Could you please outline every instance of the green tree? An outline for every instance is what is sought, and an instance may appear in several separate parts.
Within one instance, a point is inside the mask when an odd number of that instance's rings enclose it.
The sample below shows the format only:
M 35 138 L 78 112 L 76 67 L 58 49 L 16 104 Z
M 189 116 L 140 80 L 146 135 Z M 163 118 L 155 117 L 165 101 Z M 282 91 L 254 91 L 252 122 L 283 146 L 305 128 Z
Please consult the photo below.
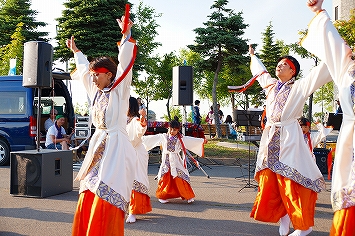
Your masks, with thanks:
M 25 40 L 23 41 L 47 41 L 44 37 L 48 36 L 48 32 L 42 32 L 38 31 L 38 27 L 44 27 L 48 23 L 35 21 L 35 18 L 38 12 L 30 9 L 31 4 L 31 0 L 6 0 L 0 9 L 0 47 L 7 45 L 11 43 L 11 37 L 14 33 L 20 22 L 24 23 L 23 27 L 22 34 Z
M 23 60 L 23 44 L 25 39 L 23 35 L 22 36 L 23 23 L 19 23 L 14 33 L 11 37 L 12 41 L 7 45 L 1 48 L 0 49 L 0 75 L 7 75 L 10 67 L 9 65 L 10 61 L 10 59 L 16 59 L 16 70 L 17 74 L 22 74 Z
M 73 55 L 66 45 L 66 40 L 73 35 L 75 38 L 77 47 L 87 55 L 89 61 L 94 58 L 105 55 L 110 57 L 117 62 L 117 42 L 121 39 L 122 35 L 118 25 L 116 19 L 121 17 L 124 13 L 125 5 L 129 1 L 125 0 L 69 0 L 64 2 L 65 10 L 62 11 L 62 17 L 55 19 L 58 21 L 57 34 L 55 38 L 58 42 L 58 46 L 55 46 L 54 59 L 58 59 L 63 62 L 67 61 L 74 56 Z
M 275 71 L 275 67 L 279 58 L 282 54 L 282 49 L 278 43 L 274 40 L 274 34 L 272 23 L 271 25 L 271 21 L 267 27 L 266 26 L 265 32 L 262 33 L 263 36 L 262 41 L 262 47 L 261 52 L 259 56 L 270 75 L 274 78 L 276 78 Z
M 156 100 L 167 99 L 166 107 L 169 120 L 171 119 L 170 112 L 170 99 L 172 95 L 172 67 L 179 65 L 178 59 L 175 54 L 172 52 L 168 54 L 165 54 L 157 64 L 149 69 L 151 72 L 151 74 L 143 80 L 138 80 L 135 85 L 135 92 L 139 95 L 146 100 L 147 108 L 150 100 Z
M 348 21 L 342 20 L 338 20 L 334 22 L 334 25 L 337 29 L 339 33 L 342 37 L 352 49 L 354 52 L 355 46 L 355 9 L 352 9 L 351 11 L 350 18 Z
M 157 29 L 159 26 L 156 21 L 157 18 L 161 17 L 162 13 L 157 13 L 154 9 L 148 6 L 144 6 L 142 2 L 140 2 L 135 13 L 134 28 L 134 37 L 137 41 L 137 44 L 139 49 L 135 63 L 134 67 L 134 71 L 136 71 L 138 76 L 143 72 L 149 74 L 154 74 L 154 71 L 159 60 L 159 56 L 153 55 L 155 49 L 162 45 L 160 42 L 156 42 L 155 39 L 158 34 Z M 133 81 L 134 86 L 136 81 Z
M 238 68 L 239 65 L 246 64 L 248 60 L 245 56 L 248 50 L 248 46 L 246 40 L 242 38 L 245 29 L 248 25 L 243 23 L 242 13 L 235 14 L 232 9 L 227 9 L 226 6 L 228 2 L 227 0 L 216 0 L 211 7 L 214 11 L 208 16 L 209 20 L 204 23 L 205 28 L 197 28 L 193 30 L 197 34 L 194 45 L 187 45 L 191 50 L 199 53 L 204 60 L 200 62 L 200 67 L 207 75 L 211 75 L 213 73 L 212 97 L 215 116 L 218 117 L 217 112 L 217 91 L 220 73 L 226 65 L 227 66 Z M 217 133 L 217 137 L 221 137 L 222 135 L 221 129 L 217 117 Z M 210 77 L 206 77 L 206 79 L 210 79 Z

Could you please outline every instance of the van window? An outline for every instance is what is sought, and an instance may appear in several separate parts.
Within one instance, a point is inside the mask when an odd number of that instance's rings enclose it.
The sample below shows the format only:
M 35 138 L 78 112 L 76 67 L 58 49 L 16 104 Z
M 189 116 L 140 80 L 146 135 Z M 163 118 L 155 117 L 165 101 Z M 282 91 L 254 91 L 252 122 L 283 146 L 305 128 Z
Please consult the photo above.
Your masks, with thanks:
M 0 114 L 25 114 L 26 112 L 26 105 L 25 107 L 26 101 L 26 92 L 15 92 L 11 91 L 13 92 L 0 92 Z
M 65 114 L 66 112 L 66 102 L 64 97 L 63 97 L 57 96 L 59 97 L 41 97 L 41 114 L 44 115 L 49 115 L 51 109 L 54 108 L 57 110 L 58 114 Z M 38 97 L 35 97 L 34 104 L 34 114 L 37 114 L 37 111 Z

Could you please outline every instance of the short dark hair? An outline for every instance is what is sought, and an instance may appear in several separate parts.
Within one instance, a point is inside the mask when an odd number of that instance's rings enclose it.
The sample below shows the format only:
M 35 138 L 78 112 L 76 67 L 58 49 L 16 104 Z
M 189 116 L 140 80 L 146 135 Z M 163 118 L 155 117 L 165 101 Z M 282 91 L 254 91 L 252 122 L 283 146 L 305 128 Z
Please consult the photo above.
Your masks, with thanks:
M 300 65 L 298 61 L 293 57 L 289 55 L 285 55 L 285 56 L 280 57 L 277 62 L 279 62 L 283 59 L 287 59 L 291 61 L 294 65 L 296 69 L 294 76 L 294 77 L 298 77 L 297 76 L 299 73 L 300 69 Z
M 111 72 L 112 73 L 112 77 L 110 78 L 111 82 L 115 79 L 117 71 L 117 65 L 113 60 L 112 58 L 104 56 L 95 58 L 90 62 L 89 67 L 90 70 L 95 70 L 98 68 L 105 68 Z
M 195 100 L 194 104 L 195 102 L 195 106 L 196 105 L 200 104 L 200 101 L 199 100 Z
M 169 126 L 171 128 L 175 128 L 180 129 L 180 124 L 179 120 L 177 116 L 175 116 L 173 120 L 170 121 Z
M 139 110 L 139 108 L 138 103 L 136 98 L 132 97 L 130 97 L 129 100 L 129 109 L 127 113 L 127 116 L 130 117 L 140 117 Z
M 306 126 L 310 127 L 310 122 L 307 118 L 303 117 L 300 117 L 299 120 L 299 124 L 302 126 Z

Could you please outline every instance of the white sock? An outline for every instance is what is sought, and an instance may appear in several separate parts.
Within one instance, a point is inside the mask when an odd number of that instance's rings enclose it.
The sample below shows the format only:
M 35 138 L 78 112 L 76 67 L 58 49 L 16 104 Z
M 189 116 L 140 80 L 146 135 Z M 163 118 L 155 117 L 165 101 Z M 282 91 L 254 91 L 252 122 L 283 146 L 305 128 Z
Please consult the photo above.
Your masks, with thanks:
M 164 204 L 170 202 L 168 200 L 160 199 L 158 199 L 160 203 Z
M 189 203 L 193 203 L 194 202 L 194 198 L 192 198 L 187 201 Z
M 134 214 L 129 214 L 126 220 L 126 223 L 132 223 L 136 222 L 136 218 Z
M 309 234 L 312 230 L 312 227 L 308 228 L 310 229 L 304 230 L 296 230 L 291 234 L 288 236 L 305 236 Z
M 280 218 L 280 221 L 279 234 L 282 236 L 288 235 L 290 226 L 290 223 L 291 221 L 287 213 L 286 215 Z

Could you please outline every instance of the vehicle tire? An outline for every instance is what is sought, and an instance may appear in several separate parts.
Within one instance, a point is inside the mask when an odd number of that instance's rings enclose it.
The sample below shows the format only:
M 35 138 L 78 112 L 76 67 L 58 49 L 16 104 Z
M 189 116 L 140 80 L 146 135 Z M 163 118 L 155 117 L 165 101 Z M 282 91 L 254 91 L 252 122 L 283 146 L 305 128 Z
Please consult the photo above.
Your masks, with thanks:
M 10 158 L 10 150 L 9 146 L 5 141 L 0 139 L 0 166 L 7 165 L 9 164 Z

